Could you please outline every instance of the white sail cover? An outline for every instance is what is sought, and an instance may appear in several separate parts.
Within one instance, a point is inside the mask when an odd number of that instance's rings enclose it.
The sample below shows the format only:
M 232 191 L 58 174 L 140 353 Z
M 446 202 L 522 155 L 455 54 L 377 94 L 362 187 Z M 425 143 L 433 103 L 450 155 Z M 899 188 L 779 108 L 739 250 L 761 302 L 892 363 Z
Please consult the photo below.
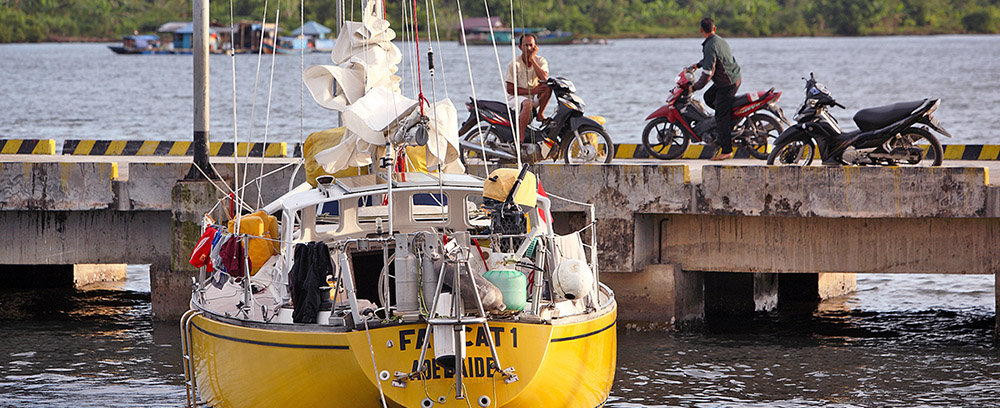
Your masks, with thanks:
M 303 81 L 316 102 L 324 108 L 341 112 L 347 132 L 339 145 L 318 153 L 316 159 L 328 173 L 351 167 L 365 166 L 371 163 L 375 147 L 387 144 L 386 133 L 394 131 L 398 121 L 418 107 L 416 101 L 401 94 L 400 78 L 396 73 L 403 56 L 398 47 L 391 43 L 395 36 L 387 21 L 378 16 L 374 6 L 380 2 L 372 1 L 367 3 L 361 22 L 344 22 L 331 55 L 332 65 L 311 66 L 304 71 Z M 458 160 L 457 112 L 451 102 L 446 99 L 432 105 L 425 112 L 430 120 L 427 164 L 451 172 L 463 172 L 464 168 Z

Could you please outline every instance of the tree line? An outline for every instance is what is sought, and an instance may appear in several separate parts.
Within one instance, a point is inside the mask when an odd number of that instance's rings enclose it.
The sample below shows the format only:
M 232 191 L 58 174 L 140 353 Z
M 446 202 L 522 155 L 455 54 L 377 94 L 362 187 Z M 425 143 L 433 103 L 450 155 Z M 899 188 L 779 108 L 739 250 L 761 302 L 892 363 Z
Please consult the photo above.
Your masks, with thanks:
M 585 37 L 684 37 L 697 35 L 697 22 L 704 16 L 713 16 L 723 35 L 748 37 L 771 36 L 881 35 L 963 33 L 1000 33 L 1000 0 L 529 0 L 491 1 L 487 10 L 482 2 L 453 0 L 418 0 L 416 14 L 422 37 L 426 35 L 427 8 L 432 7 L 441 39 L 454 39 L 458 37 L 459 3 L 464 17 L 498 16 L 508 25 L 519 27 L 546 27 L 553 30 L 571 31 Z M 111 40 L 133 32 L 152 33 L 164 22 L 191 20 L 192 0 L 0 0 L 0 43 L 75 40 Z M 268 9 L 267 19 L 272 22 L 279 11 L 282 28 L 288 32 L 300 24 L 299 8 L 304 7 L 305 21 L 314 20 L 333 28 L 336 20 L 336 0 L 311 0 L 302 5 L 297 1 L 265 0 L 215 1 L 210 3 L 212 20 L 226 26 L 231 21 L 263 20 L 265 3 Z M 404 21 L 412 21 L 412 0 L 385 0 L 386 16 L 399 31 Z M 360 15 L 361 0 L 345 0 L 345 16 Z

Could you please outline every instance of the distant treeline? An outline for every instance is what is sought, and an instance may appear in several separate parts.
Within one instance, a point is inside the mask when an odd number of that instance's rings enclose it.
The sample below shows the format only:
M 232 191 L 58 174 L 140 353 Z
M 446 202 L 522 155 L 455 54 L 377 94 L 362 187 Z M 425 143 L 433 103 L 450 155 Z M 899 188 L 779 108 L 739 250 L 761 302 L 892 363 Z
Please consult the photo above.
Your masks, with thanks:
M 513 9 L 515 27 L 544 27 L 574 32 L 588 37 L 669 37 L 697 35 L 697 23 L 703 16 L 713 16 L 723 34 L 730 36 L 789 36 L 978 33 L 1000 33 L 1000 0 L 523 0 L 501 1 L 488 1 L 490 16 L 500 16 L 509 26 Z M 92 39 L 112 39 L 135 32 L 152 33 L 163 22 L 192 19 L 192 0 L 0 0 L 0 42 L 29 42 Z M 263 19 L 265 0 L 215 0 L 210 3 L 213 21 L 228 25 L 231 15 L 234 21 Z M 440 34 L 444 39 L 457 38 L 458 0 L 438 0 L 433 2 Z M 287 32 L 299 26 L 299 1 L 267 0 L 267 20 L 274 21 L 276 7 L 280 7 L 280 24 Z M 304 5 L 306 21 L 315 20 L 332 28 L 336 17 L 336 0 L 308 0 Z M 405 5 L 409 16 L 413 0 L 386 0 L 387 18 L 399 29 Z M 482 2 L 470 0 L 462 3 L 464 17 L 481 17 L 487 14 Z M 426 35 L 426 8 L 432 0 L 418 0 L 417 15 L 422 37 Z M 360 15 L 360 0 L 345 0 L 346 16 Z

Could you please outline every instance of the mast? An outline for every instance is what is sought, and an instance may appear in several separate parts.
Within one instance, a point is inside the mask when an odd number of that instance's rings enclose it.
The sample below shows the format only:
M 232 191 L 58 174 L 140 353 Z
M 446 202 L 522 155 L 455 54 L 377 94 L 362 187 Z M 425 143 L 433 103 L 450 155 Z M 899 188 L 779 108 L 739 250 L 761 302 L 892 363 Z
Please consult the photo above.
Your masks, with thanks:
M 194 0 L 193 11 L 194 20 L 193 25 L 193 75 L 194 91 L 193 95 L 194 105 L 193 163 L 185 179 L 194 180 L 217 177 L 209 159 L 209 62 L 208 58 L 209 48 L 208 40 L 209 32 L 209 0 Z

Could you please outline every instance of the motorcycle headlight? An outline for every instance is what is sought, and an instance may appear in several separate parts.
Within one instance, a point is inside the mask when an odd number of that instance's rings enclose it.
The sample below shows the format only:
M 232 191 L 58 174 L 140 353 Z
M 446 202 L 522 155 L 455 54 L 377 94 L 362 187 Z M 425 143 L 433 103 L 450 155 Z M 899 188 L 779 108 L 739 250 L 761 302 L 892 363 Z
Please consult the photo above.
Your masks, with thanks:
M 560 98 L 560 102 L 569 108 L 575 110 L 584 111 L 585 107 L 584 101 L 580 97 L 571 94 L 564 98 Z
M 558 86 L 566 89 L 570 93 L 575 93 L 576 91 L 575 85 L 569 80 L 565 78 L 561 77 L 556 77 L 555 81 Z

